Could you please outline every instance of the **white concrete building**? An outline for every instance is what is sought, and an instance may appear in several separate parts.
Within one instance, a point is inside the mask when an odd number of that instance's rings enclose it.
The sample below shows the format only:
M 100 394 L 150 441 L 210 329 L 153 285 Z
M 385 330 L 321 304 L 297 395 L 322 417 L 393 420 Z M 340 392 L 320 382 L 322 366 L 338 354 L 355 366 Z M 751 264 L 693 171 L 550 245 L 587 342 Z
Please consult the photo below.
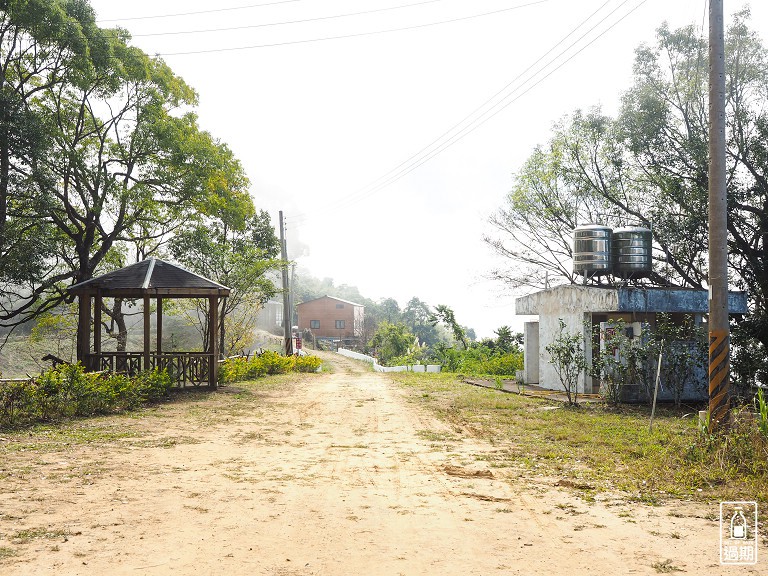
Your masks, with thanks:
M 634 336 L 639 335 L 642 326 L 655 327 L 657 313 L 668 313 L 673 321 L 692 314 L 696 324 L 705 324 L 708 307 L 708 291 L 674 288 L 591 286 L 568 284 L 538 292 L 516 299 L 515 308 L 516 314 L 538 316 L 538 321 L 526 322 L 524 328 L 525 341 L 524 346 L 524 381 L 529 384 L 535 384 L 548 389 L 561 389 L 561 385 L 545 347 L 558 337 L 561 319 L 565 324 L 568 333 L 581 332 L 584 338 L 587 362 L 591 364 L 594 349 L 599 346 L 599 341 L 593 341 L 594 327 L 603 322 L 623 320 L 626 327 L 632 327 Z M 732 291 L 729 295 L 729 309 L 731 314 L 747 314 L 747 294 Z M 599 389 L 599 382 L 585 373 L 579 378 L 578 393 L 596 393 Z M 689 400 L 701 399 L 700 387 L 692 388 L 685 393 Z

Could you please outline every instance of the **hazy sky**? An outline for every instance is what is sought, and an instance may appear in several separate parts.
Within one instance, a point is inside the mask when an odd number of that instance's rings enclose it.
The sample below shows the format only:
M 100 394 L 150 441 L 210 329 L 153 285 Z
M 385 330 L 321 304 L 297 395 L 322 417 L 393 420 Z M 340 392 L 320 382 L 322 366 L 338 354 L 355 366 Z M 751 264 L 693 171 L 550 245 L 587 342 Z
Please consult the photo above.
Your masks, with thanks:
M 215 3 L 195 0 L 90 0 L 102 26 L 121 25 L 134 35 L 134 44 L 151 54 L 160 53 L 174 70 L 198 91 L 200 125 L 231 146 L 250 176 L 255 203 L 270 212 L 276 225 L 279 209 L 285 213 L 290 254 L 315 276 L 357 286 L 367 298 L 395 297 L 403 306 L 413 295 L 432 305 L 447 304 L 455 310 L 458 320 L 486 337 L 504 323 L 520 329 L 522 319 L 514 316 L 513 298 L 503 286 L 485 279 L 496 262 L 482 239 L 489 215 L 503 204 L 514 174 L 537 145 L 547 142 L 553 123 L 574 110 L 598 105 L 613 114 L 622 91 L 631 85 L 634 48 L 653 41 L 656 28 L 666 19 L 672 28 L 690 24 L 707 29 L 707 3 L 703 0 L 224 0 Z M 768 43 L 768 1 L 752 1 L 752 25 Z M 742 1 L 725 0 L 726 16 L 744 5 Z

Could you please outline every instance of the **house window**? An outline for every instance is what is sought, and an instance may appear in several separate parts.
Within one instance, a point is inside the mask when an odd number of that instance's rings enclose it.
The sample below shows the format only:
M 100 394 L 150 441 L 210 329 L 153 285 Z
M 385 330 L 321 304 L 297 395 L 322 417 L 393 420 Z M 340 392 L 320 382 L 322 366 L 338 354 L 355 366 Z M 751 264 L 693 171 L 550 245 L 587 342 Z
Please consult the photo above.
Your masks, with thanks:
M 283 310 L 282 308 L 278 308 L 275 312 L 275 325 L 278 326 L 282 326 L 283 322 Z
M 335 324 L 336 329 L 344 329 L 345 327 L 345 320 L 337 320 L 336 319 Z
M 311 320 L 310 323 L 310 329 L 319 329 L 320 327 L 320 321 L 318 320 Z
M 336 305 L 336 309 L 342 309 L 344 308 L 344 304 L 342 303 L 337 303 Z

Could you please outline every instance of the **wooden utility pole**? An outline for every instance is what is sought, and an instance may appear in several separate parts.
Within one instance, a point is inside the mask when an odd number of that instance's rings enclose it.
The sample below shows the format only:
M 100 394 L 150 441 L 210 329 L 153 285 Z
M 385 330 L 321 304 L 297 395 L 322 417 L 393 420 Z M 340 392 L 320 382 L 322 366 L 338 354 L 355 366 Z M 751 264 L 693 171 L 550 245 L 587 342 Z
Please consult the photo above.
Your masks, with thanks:
M 729 394 L 729 355 L 728 274 L 727 245 L 727 199 L 726 194 L 725 89 L 724 20 L 723 0 L 710 0 L 709 27 L 709 169 L 708 173 L 709 191 L 709 407 L 709 423 L 710 431 L 718 430 L 728 422 L 730 409 Z
M 284 347 L 286 355 L 292 355 L 293 351 L 291 330 L 292 316 L 290 310 L 290 296 L 288 276 L 288 268 L 287 249 L 285 237 L 285 232 L 283 216 L 283 212 L 279 210 L 280 243 L 281 245 L 281 257 L 283 261 L 282 270 L 283 306 Z

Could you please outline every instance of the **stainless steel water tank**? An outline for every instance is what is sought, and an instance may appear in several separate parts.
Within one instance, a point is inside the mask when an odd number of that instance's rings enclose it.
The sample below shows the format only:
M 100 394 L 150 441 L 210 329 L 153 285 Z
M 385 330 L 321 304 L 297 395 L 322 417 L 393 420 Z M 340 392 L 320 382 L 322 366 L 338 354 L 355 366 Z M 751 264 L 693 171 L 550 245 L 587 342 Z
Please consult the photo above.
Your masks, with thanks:
M 613 275 L 624 278 L 638 278 L 646 276 L 652 271 L 652 235 L 651 230 L 641 227 L 626 227 L 614 230 L 612 235 L 613 261 Z
M 600 225 L 591 224 L 579 226 L 574 230 L 574 241 L 573 264 L 574 272 L 587 277 L 597 276 L 610 273 L 612 269 L 612 228 Z

